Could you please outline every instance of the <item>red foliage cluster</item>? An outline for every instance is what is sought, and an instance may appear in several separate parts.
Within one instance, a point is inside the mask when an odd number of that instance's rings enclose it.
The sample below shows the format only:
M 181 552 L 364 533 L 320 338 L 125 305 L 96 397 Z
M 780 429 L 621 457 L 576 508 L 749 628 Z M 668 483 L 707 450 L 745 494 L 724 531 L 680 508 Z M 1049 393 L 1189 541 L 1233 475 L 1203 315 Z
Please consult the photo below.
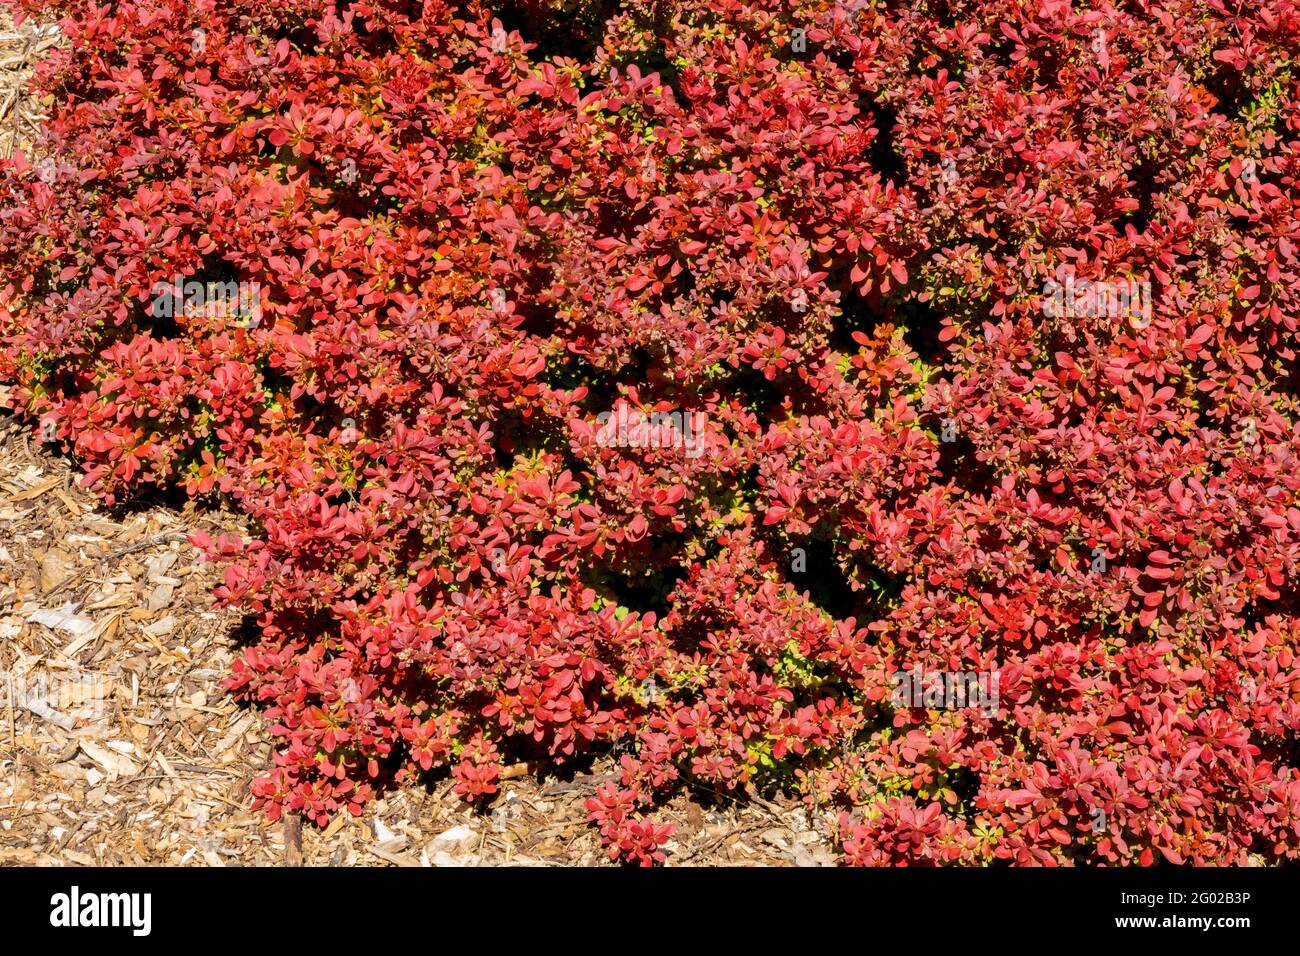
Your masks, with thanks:
M 504 762 L 622 751 L 622 778 L 589 805 L 616 859 L 661 862 L 670 831 L 646 815 L 674 788 L 794 793 L 836 820 L 848 860 L 867 864 L 1240 862 L 1300 856 L 1300 646 L 1297 320 L 1300 316 L 1300 13 L 1292 0 L 1151 0 L 1079 10 L 1064 0 L 651 0 L 542 2 L 151 0 L 5 0 L 24 13 L 60 16 L 68 41 L 38 71 L 55 107 L 42 142 L 0 168 L 0 376 L 35 427 L 86 464 L 88 481 L 110 500 L 157 482 L 234 502 L 260 529 L 250 542 L 201 542 L 229 565 L 218 598 L 255 616 L 259 637 L 238 663 L 232 689 L 268 709 L 280 747 L 255 799 L 320 821 L 387 788 L 448 767 L 467 800 L 492 796 Z M 995 699 L 973 707 L 899 698 L 897 672 L 995 675 Z M 160 290 L 185 281 L 239 284 L 257 298 L 253 318 L 219 296 L 160 309 Z M 645 426 L 609 441 L 630 412 Z

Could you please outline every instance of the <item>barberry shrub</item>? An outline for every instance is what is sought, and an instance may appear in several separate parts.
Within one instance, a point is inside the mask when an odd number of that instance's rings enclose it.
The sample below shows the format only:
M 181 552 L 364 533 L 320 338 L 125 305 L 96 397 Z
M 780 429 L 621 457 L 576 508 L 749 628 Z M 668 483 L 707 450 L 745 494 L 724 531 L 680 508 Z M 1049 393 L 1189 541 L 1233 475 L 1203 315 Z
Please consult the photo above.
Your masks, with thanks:
M 160 483 L 241 508 L 257 530 L 249 540 L 195 540 L 226 567 L 217 599 L 254 617 L 257 635 L 230 676 L 232 692 L 265 708 L 278 750 L 252 795 L 271 815 L 357 813 L 377 791 L 448 771 L 466 800 L 490 800 L 509 761 L 569 763 L 618 748 L 622 775 L 588 804 L 615 859 L 661 863 L 670 834 L 653 808 L 674 790 L 789 793 L 833 821 L 849 862 L 869 864 L 1245 863 L 1300 855 L 1300 645 L 1297 319 L 1300 315 L 1300 13 L 1292 0 L 1137 0 L 1082 9 L 1061 0 L 592 0 L 500 2 L 277 0 L 2 0 L 20 15 L 59 19 L 66 40 L 37 71 L 51 113 L 41 140 L 0 165 L 0 378 L 36 433 L 83 462 L 87 483 L 110 501 Z

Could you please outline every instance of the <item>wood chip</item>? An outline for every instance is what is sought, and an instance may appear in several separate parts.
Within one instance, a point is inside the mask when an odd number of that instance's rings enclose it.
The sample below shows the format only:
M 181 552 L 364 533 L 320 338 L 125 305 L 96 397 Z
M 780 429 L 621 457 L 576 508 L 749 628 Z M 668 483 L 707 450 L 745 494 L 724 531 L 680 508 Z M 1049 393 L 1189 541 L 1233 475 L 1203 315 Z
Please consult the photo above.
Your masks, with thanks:
M 108 774 L 110 781 L 119 777 L 136 775 L 140 768 L 130 757 L 88 740 L 82 740 L 79 748 Z
M 121 613 L 109 614 L 102 620 L 88 633 L 76 638 L 65 647 L 63 651 L 64 656 L 72 658 L 85 647 L 98 640 L 109 639 L 116 633 Z

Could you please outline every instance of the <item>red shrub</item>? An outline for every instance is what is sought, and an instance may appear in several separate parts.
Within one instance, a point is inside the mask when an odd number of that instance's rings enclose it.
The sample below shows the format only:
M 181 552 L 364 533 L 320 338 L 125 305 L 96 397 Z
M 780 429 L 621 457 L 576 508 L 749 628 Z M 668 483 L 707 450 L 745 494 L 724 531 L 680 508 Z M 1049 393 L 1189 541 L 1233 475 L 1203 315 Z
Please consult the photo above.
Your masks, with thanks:
M 1239 862 L 1300 855 L 1298 628 L 1297 334 L 1300 14 L 1289 0 L 1242 5 L 1180 0 L 1079 11 L 1067 3 L 984 0 L 931 4 L 698 0 L 559 3 L 324 2 L 5 0 L 22 12 L 60 15 L 68 40 L 37 73 L 55 106 L 42 142 L 0 167 L 0 377 L 37 428 L 86 464 L 88 482 L 111 500 L 153 482 L 226 497 L 261 529 L 249 542 L 200 542 L 229 565 L 218 598 L 255 616 L 261 636 L 237 664 L 231 689 L 267 708 L 280 749 L 253 796 L 273 814 L 357 812 L 375 791 L 447 767 L 467 800 L 492 796 L 504 760 L 568 760 L 623 745 L 622 779 L 588 804 L 616 858 L 662 862 L 669 831 L 643 816 L 673 788 L 786 790 L 838 815 L 847 857 L 855 863 Z M 241 284 L 188 295 L 185 281 Z

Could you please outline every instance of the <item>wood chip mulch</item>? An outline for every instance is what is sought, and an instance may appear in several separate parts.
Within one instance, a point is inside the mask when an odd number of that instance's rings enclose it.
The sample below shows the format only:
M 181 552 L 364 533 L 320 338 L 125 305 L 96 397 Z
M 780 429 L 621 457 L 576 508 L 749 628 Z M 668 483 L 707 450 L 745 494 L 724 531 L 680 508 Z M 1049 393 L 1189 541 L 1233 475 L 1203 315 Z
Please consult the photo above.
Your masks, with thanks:
M 16 149 L 24 147 L 35 140 L 43 112 L 39 103 L 27 90 L 31 72 L 38 60 L 62 39 L 57 26 L 29 21 L 16 28 L 8 9 L 0 8 L 0 157 L 10 157 Z

